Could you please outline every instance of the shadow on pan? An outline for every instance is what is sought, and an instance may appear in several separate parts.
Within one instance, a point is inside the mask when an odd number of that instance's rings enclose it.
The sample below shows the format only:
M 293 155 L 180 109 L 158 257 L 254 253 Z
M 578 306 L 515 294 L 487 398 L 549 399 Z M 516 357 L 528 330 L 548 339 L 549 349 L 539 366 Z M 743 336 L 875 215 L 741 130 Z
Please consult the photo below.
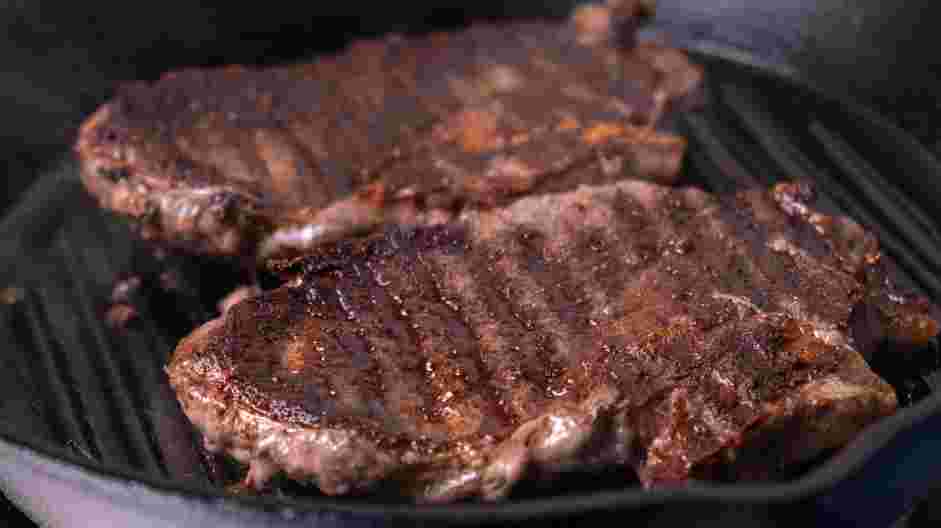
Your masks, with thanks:
M 863 526 L 886 526 L 910 506 L 941 467 L 930 439 L 941 439 L 941 378 L 937 345 L 918 351 L 883 350 L 871 362 L 895 386 L 904 408 L 860 436 L 849 448 L 801 469 L 785 482 L 760 484 L 696 485 L 680 490 L 643 491 L 623 471 L 570 475 L 547 484 L 526 483 L 508 503 L 419 507 L 383 499 L 331 499 L 296 486 L 262 497 L 225 497 L 223 487 L 233 476 L 233 468 L 202 452 L 161 371 L 178 338 L 215 313 L 215 300 L 237 280 L 224 264 L 200 264 L 171 255 L 159 260 L 120 223 L 98 209 L 83 192 L 72 163 L 42 176 L 0 226 L 0 341 L 5 351 L 0 361 L 0 483 L 15 502 L 53 527 L 105 517 L 113 525 L 197 524 L 211 522 L 228 526 L 362 525 L 426 522 L 471 523 L 494 521 L 597 519 L 671 524 L 692 520 L 703 526 L 742 518 L 767 524 L 828 519 Z M 808 178 L 818 182 L 825 208 L 852 216 L 877 235 L 895 263 L 902 283 L 941 302 L 941 238 L 935 218 L 941 218 L 941 192 L 934 188 L 941 165 L 908 136 L 861 108 L 829 97 L 785 71 L 761 65 L 749 57 L 690 42 L 694 58 L 707 66 L 709 102 L 705 112 L 684 117 L 679 125 L 691 142 L 683 182 L 724 193 L 746 185 L 767 185 L 783 179 Z M 128 328 L 117 333 L 103 323 L 114 281 L 135 273 L 158 287 L 146 288 L 139 315 Z

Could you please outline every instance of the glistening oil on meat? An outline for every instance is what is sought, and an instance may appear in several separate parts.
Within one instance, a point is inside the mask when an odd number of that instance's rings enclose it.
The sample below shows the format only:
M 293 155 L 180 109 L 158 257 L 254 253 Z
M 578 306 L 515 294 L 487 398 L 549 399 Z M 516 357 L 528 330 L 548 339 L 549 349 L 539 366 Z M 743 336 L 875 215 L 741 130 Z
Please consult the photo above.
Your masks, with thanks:
M 672 189 L 637 180 L 605 186 L 583 186 L 572 192 L 524 198 L 507 207 L 464 212 L 457 222 L 435 227 L 393 228 L 362 240 L 341 242 L 282 265 L 289 284 L 242 302 L 180 343 L 168 371 L 188 416 L 215 448 L 251 465 L 247 483 L 261 488 L 275 471 L 316 485 L 327 494 L 361 493 L 408 475 L 402 491 L 421 501 L 442 502 L 469 497 L 502 498 L 525 476 L 563 472 L 574 466 L 623 466 L 648 486 L 672 486 L 694 478 L 764 479 L 849 440 L 863 427 L 896 409 L 895 391 L 870 370 L 846 328 L 854 306 L 863 302 L 885 315 L 884 322 L 919 321 L 910 328 L 938 327 L 921 304 L 903 302 L 879 266 L 878 243 L 850 219 L 814 212 L 808 187 L 782 184 L 770 191 L 752 190 L 724 200 L 692 188 Z M 299 339 L 305 344 L 300 371 L 285 371 L 279 360 Z M 367 366 L 355 364 L 365 351 Z

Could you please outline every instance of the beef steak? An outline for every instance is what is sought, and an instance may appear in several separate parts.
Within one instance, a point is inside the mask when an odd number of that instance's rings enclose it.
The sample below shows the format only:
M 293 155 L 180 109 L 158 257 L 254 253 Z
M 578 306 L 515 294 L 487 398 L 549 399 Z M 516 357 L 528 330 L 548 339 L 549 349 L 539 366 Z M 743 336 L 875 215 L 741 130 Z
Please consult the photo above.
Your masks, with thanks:
M 341 54 L 308 64 L 263 69 L 240 67 L 186 70 L 168 74 L 158 81 L 128 84 L 84 123 L 75 146 L 86 187 L 104 207 L 135 220 L 143 236 L 202 253 L 221 255 L 273 255 L 284 249 L 303 250 L 320 242 L 371 229 L 383 221 L 442 221 L 468 205 L 499 204 L 526 193 L 573 188 L 580 181 L 615 181 L 628 176 L 670 182 L 677 176 L 685 140 L 667 132 L 670 112 L 697 104 L 702 74 L 680 51 L 654 43 L 633 43 L 632 38 L 645 7 L 639 2 L 626 0 L 613 7 L 581 7 L 567 23 L 535 22 L 506 25 L 478 25 L 458 33 L 442 33 L 406 39 L 396 36 L 356 43 Z
M 900 297 L 882 271 L 877 240 L 849 219 L 825 216 L 807 207 L 807 188 L 791 184 L 719 198 L 692 188 L 673 189 L 630 179 L 616 184 L 520 199 L 507 207 L 464 211 L 457 222 L 409 229 L 390 229 L 367 238 L 325 245 L 309 256 L 279 264 L 286 285 L 240 302 L 181 342 L 166 370 L 187 416 L 203 434 L 207 447 L 251 465 L 246 483 L 262 487 L 274 473 L 315 484 L 327 494 L 366 492 L 386 482 L 421 501 L 443 502 L 472 496 L 502 498 L 522 476 L 552 475 L 571 467 L 616 464 L 634 469 L 646 486 L 670 485 L 696 478 L 767 478 L 826 449 L 844 445 L 865 426 L 896 409 L 895 391 L 869 369 L 846 327 L 854 307 L 864 302 L 885 316 L 874 319 L 913 341 L 924 341 L 939 331 L 923 304 Z

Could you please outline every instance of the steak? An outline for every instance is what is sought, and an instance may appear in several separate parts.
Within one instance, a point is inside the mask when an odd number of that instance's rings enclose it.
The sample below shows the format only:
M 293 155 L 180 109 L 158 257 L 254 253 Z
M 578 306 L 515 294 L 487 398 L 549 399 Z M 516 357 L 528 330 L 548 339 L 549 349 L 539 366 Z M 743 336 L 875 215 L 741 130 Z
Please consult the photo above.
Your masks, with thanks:
M 893 338 L 922 344 L 939 332 L 926 302 L 898 294 L 886 273 L 876 239 L 851 220 L 813 211 L 808 186 L 790 183 L 720 198 L 692 188 L 670 188 L 633 179 L 617 183 L 523 198 L 504 208 L 465 210 L 456 222 L 413 228 L 391 228 L 365 238 L 324 245 L 308 256 L 274 264 L 285 285 L 233 305 L 227 314 L 200 327 L 180 343 L 166 370 L 185 412 L 212 451 L 225 453 L 250 466 L 245 483 L 261 488 L 276 474 L 316 485 L 330 495 L 397 489 L 419 501 L 442 502 L 472 497 L 500 499 L 523 477 L 544 478 L 573 468 L 621 465 L 648 487 L 677 485 L 692 479 L 766 479 L 848 441 L 870 423 L 895 411 L 894 389 L 870 370 L 847 327 L 856 308 L 868 306 Z
M 86 187 L 103 206 L 133 220 L 143 237 L 168 243 L 193 252 L 216 255 L 272 256 L 370 230 L 385 222 L 441 222 L 468 206 L 498 205 L 523 194 L 571 189 L 580 182 L 610 182 L 633 176 L 668 183 L 677 177 L 686 141 L 668 132 L 672 114 L 699 104 L 702 72 L 679 51 L 653 42 L 635 43 L 634 32 L 647 14 L 643 2 L 629 1 L 579 8 L 567 23 L 545 21 L 502 25 L 478 25 L 457 33 L 441 33 L 407 39 L 399 36 L 358 42 L 341 54 L 307 64 L 267 68 L 231 67 L 177 71 L 156 81 L 127 84 L 83 124 L 75 147 Z

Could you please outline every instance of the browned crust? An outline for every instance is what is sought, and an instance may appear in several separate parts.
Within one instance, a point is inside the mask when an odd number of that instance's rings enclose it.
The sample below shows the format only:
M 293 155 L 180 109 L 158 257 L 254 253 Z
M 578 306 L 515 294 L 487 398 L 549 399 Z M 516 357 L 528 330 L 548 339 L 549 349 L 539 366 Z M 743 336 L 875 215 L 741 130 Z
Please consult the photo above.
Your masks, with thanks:
M 579 180 L 601 183 L 634 176 L 670 183 L 677 177 L 686 142 L 672 134 L 654 131 L 665 112 L 696 106 L 703 73 L 679 51 L 648 43 L 621 50 L 608 31 L 579 45 L 586 30 L 578 24 L 527 23 L 507 28 L 476 25 L 465 32 L 405 40 L 397 37 L 355 43 L 345 53 L 300 66 L 263 69 L 239 67 L 172 72 L 156 82 L 127 84 L 82 125 L 75 147 L 85 185 L 103 207 L 134 221 L 143 237 L 211 255 L 277 254 L 280 245 L 301 252 L 323 242 L 372 229 L 384 222 L 441 222 L 466 205 L 496 205 L 529 193 L 568 190 Z M 379 201 L 374 183 L 384 187 Z
M 878 247 L 841 243 L 842 236 L 859 237 L 857 230 L 818 231 L 793 228 L 783 200 L 797 197 L 787 188 L 738 195 L 734 209 L 695 189 L 670 190 L 639 181 L 524 199 L 504 209 L 466 213 L 459 224 L 392 232 L 326 246 L 310 257 L 280 265 L 293 279 L 284 287 L 244 301 L 182 343 L 167 370 L 188 415 L 216 448 L 252 465 L 249 482 L 261 486 L 272 472 L 285 471 L 291 478 L 315 481 L 328 494 L 366 491 L 383 482 L 419 483 L 403 490 L 421 500 L 503 497 L 523 475 L 561 471 L 575 464 L 615 464 L 635 468 L 646 485 L 675 485 L 692 477 L 727 474 L 743 478 L 768 478 L 784 466 L 844 442 L 897 405 L 892 389 L 870 371 L 844 331 L 853 304 L 887 293 L 884 282 L 864 284 L 857 278 Z M 622 262 L 639 262 L 634 248 L 663 263 L 619 280 Z M 716 280 L 702 281 L 702 265 L 718 269 Z M 654 215 L 657 230 L 644 230 L 642 215 Z M 629 238 L 598 234 L 601 225 Z M 378 398 L 382 412 L 368 408 L 367 398 Z M 720 241 L 728 246 L 718 253 L 706 253 Z M 753 455 L 763 449 L 774 451 L 770 458 Z

